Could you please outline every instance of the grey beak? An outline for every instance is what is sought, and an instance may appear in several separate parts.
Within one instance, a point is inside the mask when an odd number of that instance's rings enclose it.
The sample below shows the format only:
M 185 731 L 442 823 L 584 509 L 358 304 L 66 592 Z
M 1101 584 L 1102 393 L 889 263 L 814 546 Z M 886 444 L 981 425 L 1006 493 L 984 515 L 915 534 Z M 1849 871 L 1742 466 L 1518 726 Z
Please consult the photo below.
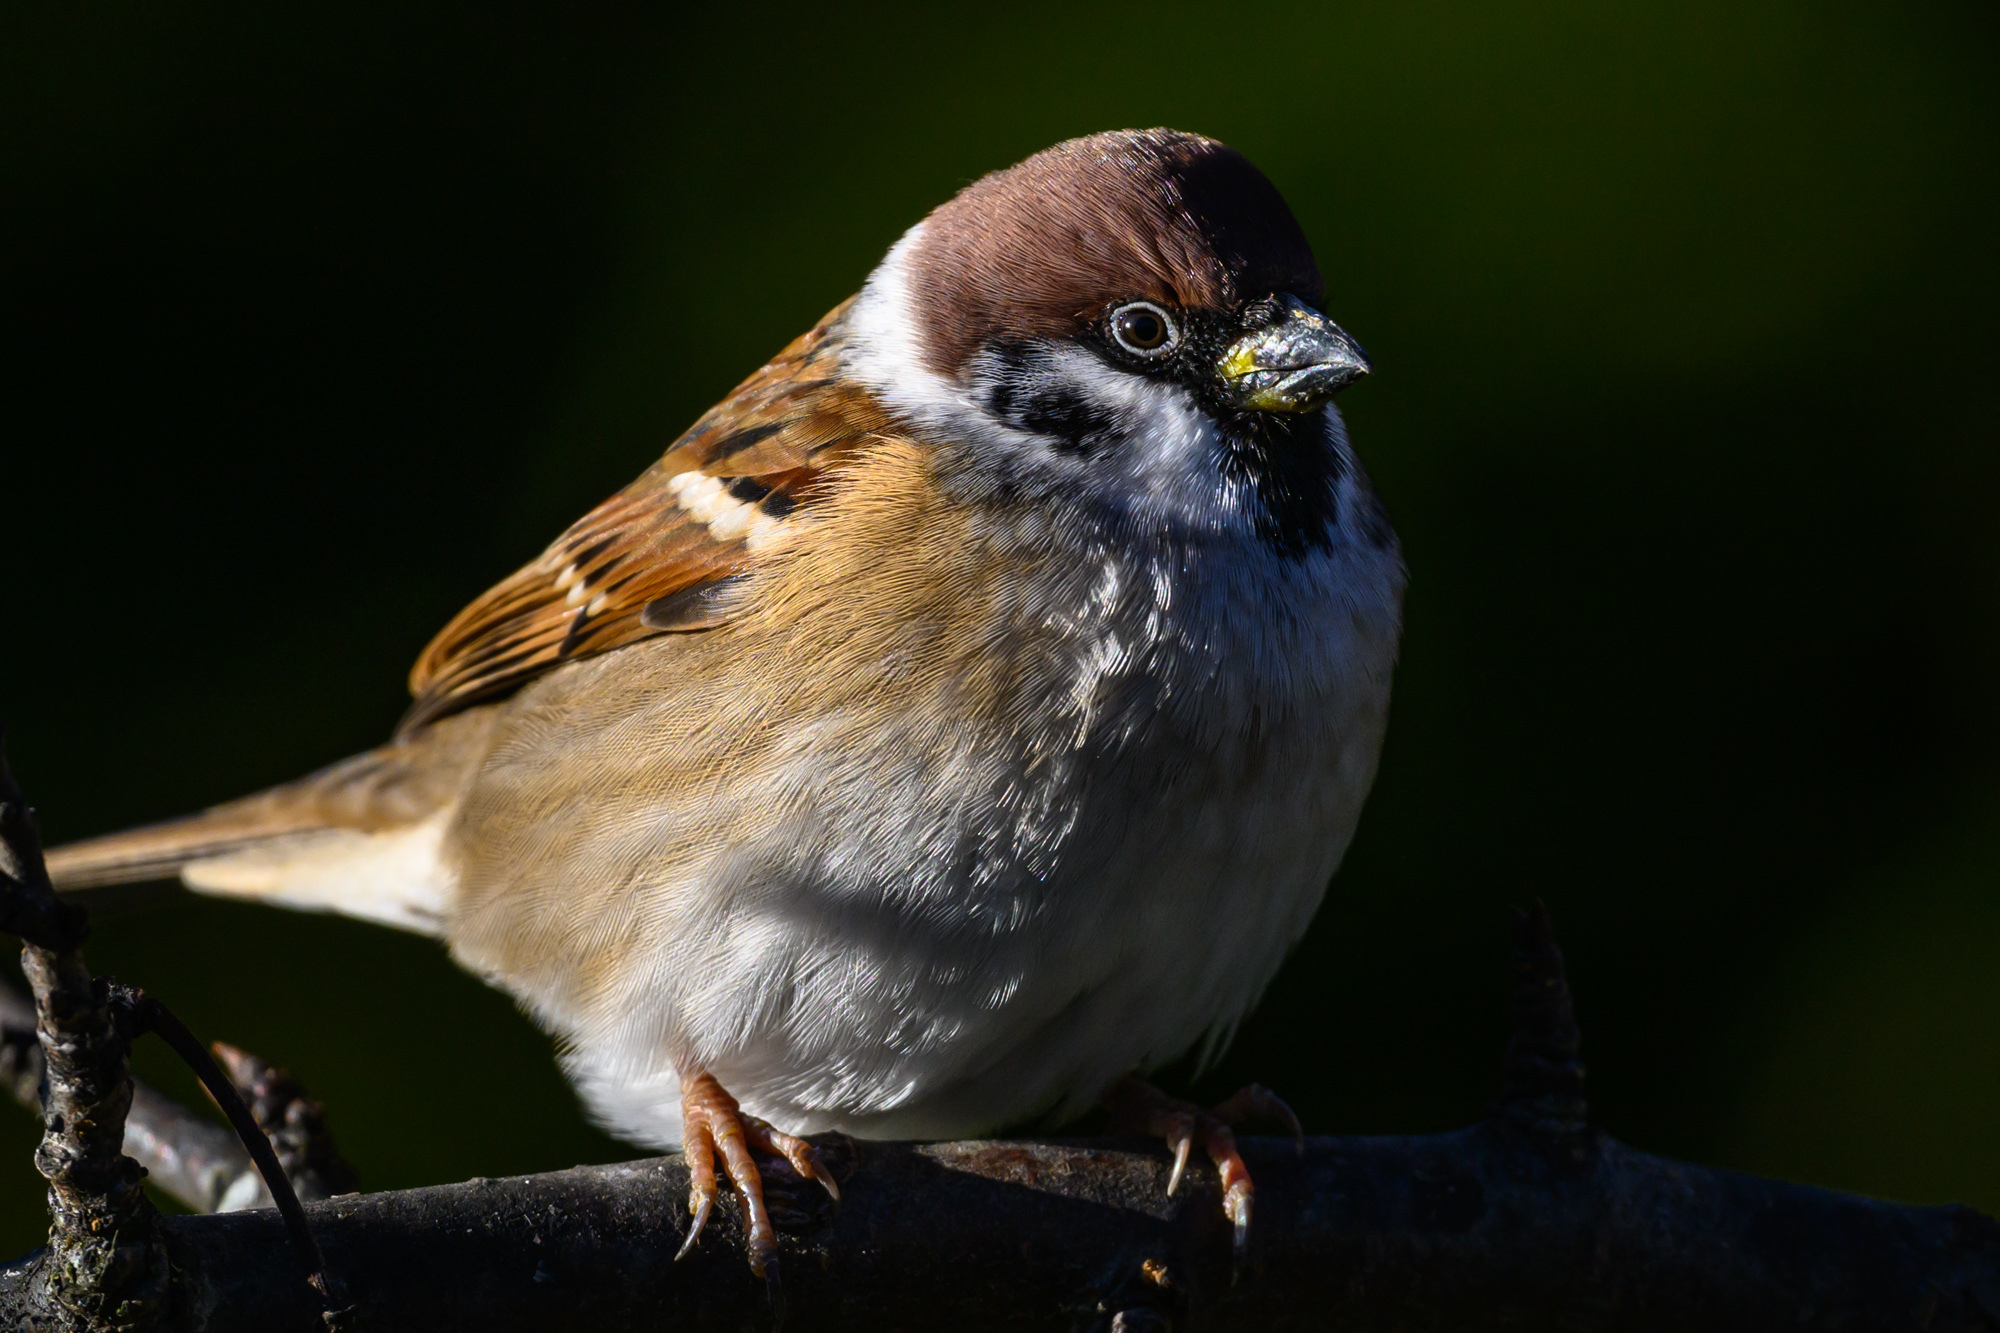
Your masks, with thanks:
M 1236 405 L 1244 409 L 1296 413 L 1314 409 L 1373 368 L 1358 344 L 1328 318 L 1291 295 L 1279 296 L 1280 317 L 1273 323 L 1236 341 L 1223 355 L 1216 368 Z

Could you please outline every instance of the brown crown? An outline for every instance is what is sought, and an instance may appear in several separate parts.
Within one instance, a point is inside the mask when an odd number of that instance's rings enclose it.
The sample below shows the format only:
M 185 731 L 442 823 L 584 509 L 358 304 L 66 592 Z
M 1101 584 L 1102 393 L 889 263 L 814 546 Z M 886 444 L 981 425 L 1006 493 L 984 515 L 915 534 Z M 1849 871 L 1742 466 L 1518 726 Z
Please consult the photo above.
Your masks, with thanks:
M 1290 292 L 1317 303 L 1323 283 L 1303 232 L 1274 185 L 1241 154 L 1213 140 L 1174 130 L 1109 132 L 1067 141 L 973 183 L 931 215 L 909 261 L 931 369 L 953 374 L 973 350 L 992 337 L 1071 337 L 1117 302 L 1144 298 L 1190 309 L 1226 310 L 1271 292 Z

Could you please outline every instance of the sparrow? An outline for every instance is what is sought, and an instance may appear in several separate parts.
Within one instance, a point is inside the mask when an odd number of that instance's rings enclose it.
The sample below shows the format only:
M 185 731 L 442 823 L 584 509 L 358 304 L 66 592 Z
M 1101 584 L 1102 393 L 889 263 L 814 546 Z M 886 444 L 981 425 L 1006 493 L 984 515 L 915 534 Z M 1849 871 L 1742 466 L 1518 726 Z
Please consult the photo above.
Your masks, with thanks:
M 620 1137 L 686 1153 L 694 1245 L 725 1175 L 744 1207 L 751 1267 L 764 1274 L 779 1253 L 756 1155 L 774 1155 L 839 1193 L 805 1135 L 956 1139 L 1107 1104 L 1119 1124 L 1168 1138 L 1179 1175 L 1196 1140 L 1216 1165 L 1240 1248 L 1254 1191 L 1227 1125 L 1251 1113 L 1297 1122 L 1257 1087 L 1210 1111 L 1168 1098 L 1137 1077 L 1190 1051 L 1218 1054 L 1311 920 L 1355 828 L 1383 741 L 1405 577 L 1398 544 L 1330 400 L 1371 368 L 1361 348 L 1322 311 L 1323 282 L 1308 240 L 1276 188 L 1241 154 L 1209 138 L 1160 128 L 1076 138 L 974 182 L 903 234 L 859 290 L 707 412 L 653 465 L 450 621 L 414 664 L 411 708 L 388 744 L 282 786 L 192 816 L 56 850 L 48 868 L 65 889 L 178 875 L 192 890 L 368 919 L 443 939 L 457 962 L 513 996 L 560 1044 L 562 1064 L 594 1119 Z

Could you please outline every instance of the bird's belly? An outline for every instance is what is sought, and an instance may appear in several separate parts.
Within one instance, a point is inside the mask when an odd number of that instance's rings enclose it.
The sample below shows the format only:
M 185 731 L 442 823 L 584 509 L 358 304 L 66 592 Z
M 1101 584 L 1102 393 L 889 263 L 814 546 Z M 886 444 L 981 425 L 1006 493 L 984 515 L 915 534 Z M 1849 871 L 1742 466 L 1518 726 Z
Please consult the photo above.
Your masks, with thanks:
M 990 1131 L 1016 1121 L 1080 1111 L 1119 1074 L 1165 1063 L 1210 1036 L 1226 1040 L 1311 919 L 1353 827 L 1361 792 L 1343 803 L 1262 788 L 1209 791 L 1204 798 L 1122 802 L 1091 836 L 1080 834 L 1061 871 L 1036 884 L 1039 906 L 1021 913 L 1033 926 L 1012 932 L 926 931 L 897 970 L 917 984 L 898 988 L 852 987 L 838 999 L 876 1035 L 858 1050 L 889 1058 L 846 1086 L 757 1087 L 771 1115 L 814 1129 L 838 1129 L 868 1137 L 956 1137 Z
M 1100 755 L 982 752 L 980 739 L 888 737 L 842 758 L 837 738 L 819 744 L 702 817 L 737 834 L 670 885 L 649 885 L 642 949 L 622 952 L 595 992 L 549 1000 L 500 974 L 569 1044 L 566 1066 L 599 1121 L 626 1138 L 666 1145 L 679 1140 L 678 1069 L 705 1068 L 755 1113 L 797 1133 L 836 1129 L 868 1137 L 955 1137 L 1086 1104 L 1119 1073 L 1168 1061 L 1208 1035 L 1227 1037 L 1307 925 L 1356 823 L 1381 736 L 1382 701 L 1352 697 L 1338 715 L 1278 737 L 1215 739 L 1198 748 L 1184 735 Z

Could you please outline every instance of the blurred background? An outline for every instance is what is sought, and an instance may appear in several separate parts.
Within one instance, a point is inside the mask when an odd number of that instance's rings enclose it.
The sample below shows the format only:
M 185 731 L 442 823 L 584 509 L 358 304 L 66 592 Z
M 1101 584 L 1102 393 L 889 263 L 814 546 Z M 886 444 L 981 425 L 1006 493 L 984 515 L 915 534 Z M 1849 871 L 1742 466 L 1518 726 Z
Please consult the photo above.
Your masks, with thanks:
M 1736 4 L 1223 7 L 1157 2 L 1143 7 L 714 7 L 697 17 L 522 6 L 9 6 L 0 19 L 0 499 L 10 593 L 0 627 L 0 704 L 14 764 L 55 843 L 227 799 L 379 742 L 397 720 L 409 662 L 448 616 L 645 466 L 706 406 L 853 288 L 903 229 L 969 179 L 1080 132 L 1167 123 L 1231 141 L 1278 182 L 1320 253 L 1331 313 L 1368 346 L 1379 372 L 1341 402 L 1404 540 L 1413 578 L 1390 742 L 1359 836 L 1314 928 L 1202 1095 L 1254 1078 L 1281 1089 L 1315 1132 L 1424 1132 L 1472 1121 L 1494 1092 L 1507 1029 L 1508 904 L 1546 898 L 1569 956 L 1600 1122 L 1643 1149 L 1901 1199 L 2000 1206 L 2000 463 L 1992 417 L 2000 290 L 2000 35 L 1991 6 Z M 248 1047 L 305 1079 L 371 1189 L 637 1156 L 585 1124 L 540 1034 L 427 941 L 357 924 L 175 897 L 100 917 L 90 961 L 165 998 L 199 1033 Z M 0 1105 L 0 1254 L 37 1244 L 45 1227 L 31 1116 Z M 140 1048 L 141 1074 L 197 1098 L 157 1043 Z

